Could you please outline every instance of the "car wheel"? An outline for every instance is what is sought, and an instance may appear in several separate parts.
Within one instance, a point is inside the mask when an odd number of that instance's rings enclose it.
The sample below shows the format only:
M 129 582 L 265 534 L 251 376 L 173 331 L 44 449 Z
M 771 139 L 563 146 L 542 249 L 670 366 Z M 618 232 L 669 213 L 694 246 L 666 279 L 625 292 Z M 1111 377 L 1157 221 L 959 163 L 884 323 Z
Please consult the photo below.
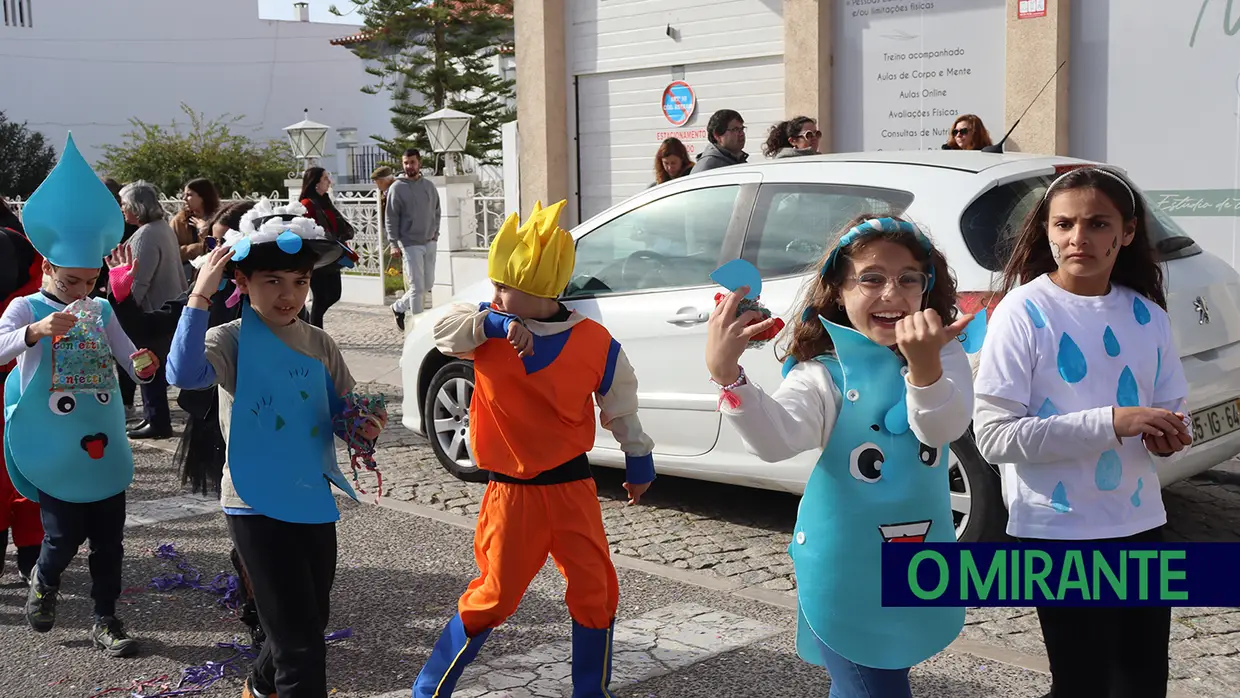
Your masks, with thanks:
M 441 464 L 452 475 L 466 482 L 484 482 L 489 478 L 488 473 L 479 469 L 474 462 L 470 442 L 469 410 L 475 383 L 472 363 L 456 361 L 447 364 L 438 370 L 431 381 L 424 402 L 424 427 L 432 448 Z
M 957 539 L 961 542 L 995 542 L 1009 540 L 1006 534 L 1007 512 L 1002 498 L 1001 481 L 996 469 L 985 461 L 978 452 L 971 433 L 951 444 L 949 458 L 949 477 L 952 507 Z

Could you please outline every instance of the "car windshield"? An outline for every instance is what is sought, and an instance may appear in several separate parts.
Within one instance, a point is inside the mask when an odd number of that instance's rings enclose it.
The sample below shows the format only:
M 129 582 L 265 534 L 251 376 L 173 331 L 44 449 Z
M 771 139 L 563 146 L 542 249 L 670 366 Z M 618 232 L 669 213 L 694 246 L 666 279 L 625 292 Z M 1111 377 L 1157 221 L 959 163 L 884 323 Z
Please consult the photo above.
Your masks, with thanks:
M 977 262 L 989 271 L 1001 271 L 1027 215 L 1038 203 L 1055 176 L 1036 175 L 999 185 L 985 192 L 966 208 L 961 217 L 961 232 L 966 245 Z M 1160 260 L 1167 261 L 1200 253 L 1200 249 L 1195 242 L 1169 215 L 1150 206 L 1147 199 L 1146 226 L 1151 240 Z M 1138 195 L 1145 197 L 1138 188 Z

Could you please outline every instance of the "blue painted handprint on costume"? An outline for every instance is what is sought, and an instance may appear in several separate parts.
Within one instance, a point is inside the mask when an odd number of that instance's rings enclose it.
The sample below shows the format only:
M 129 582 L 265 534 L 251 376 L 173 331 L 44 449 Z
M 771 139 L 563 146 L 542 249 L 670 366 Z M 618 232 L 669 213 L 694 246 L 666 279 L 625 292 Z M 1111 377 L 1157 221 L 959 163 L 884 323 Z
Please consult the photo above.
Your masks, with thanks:
M 798 652 L 805 660 L 822 665 L 821 644 L 856 663 L 878 668 L 908 668 L 943 649 L 958 636 L 964 621 L 964 608 L 901 608 L 881 606 L 881 546 L 906 542 L 954 542 L 954 522 L 950 505 L 946 444 L 921 444 L 909 427 L 902 362 L 891 349 L 878 345 L 855 330 L 825 321 L 821 322 L 833 340 L 837 358 L 820 357 L 841 393 L 840 411 L 829 441 L 806 486 L 790 550 L 799 584 Z

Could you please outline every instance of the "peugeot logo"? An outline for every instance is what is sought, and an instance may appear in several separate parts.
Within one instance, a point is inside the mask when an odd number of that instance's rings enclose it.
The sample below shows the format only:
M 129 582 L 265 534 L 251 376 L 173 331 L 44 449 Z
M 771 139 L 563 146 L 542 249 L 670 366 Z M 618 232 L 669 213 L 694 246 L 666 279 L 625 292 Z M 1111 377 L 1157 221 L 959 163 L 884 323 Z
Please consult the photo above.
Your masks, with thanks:
M 1198 295 L 1195 299 L 1193 304 L 1194 308 L 1198 313 L 1200 326 L 1210 323 L 1210 318 L 1208 305 L 1204 297 Z

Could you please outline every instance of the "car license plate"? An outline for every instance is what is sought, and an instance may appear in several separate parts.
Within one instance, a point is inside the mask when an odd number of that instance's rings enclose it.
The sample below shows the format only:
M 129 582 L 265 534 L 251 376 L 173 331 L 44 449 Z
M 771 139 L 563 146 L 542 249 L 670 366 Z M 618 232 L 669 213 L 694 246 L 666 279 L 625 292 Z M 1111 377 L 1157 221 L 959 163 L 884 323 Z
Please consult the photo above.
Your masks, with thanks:
M 1192 416 L 1194 445 L 1201 444 L 1231 433 L 1240 430 L 1240 399 L 1234 399 L 1194 412 Z

